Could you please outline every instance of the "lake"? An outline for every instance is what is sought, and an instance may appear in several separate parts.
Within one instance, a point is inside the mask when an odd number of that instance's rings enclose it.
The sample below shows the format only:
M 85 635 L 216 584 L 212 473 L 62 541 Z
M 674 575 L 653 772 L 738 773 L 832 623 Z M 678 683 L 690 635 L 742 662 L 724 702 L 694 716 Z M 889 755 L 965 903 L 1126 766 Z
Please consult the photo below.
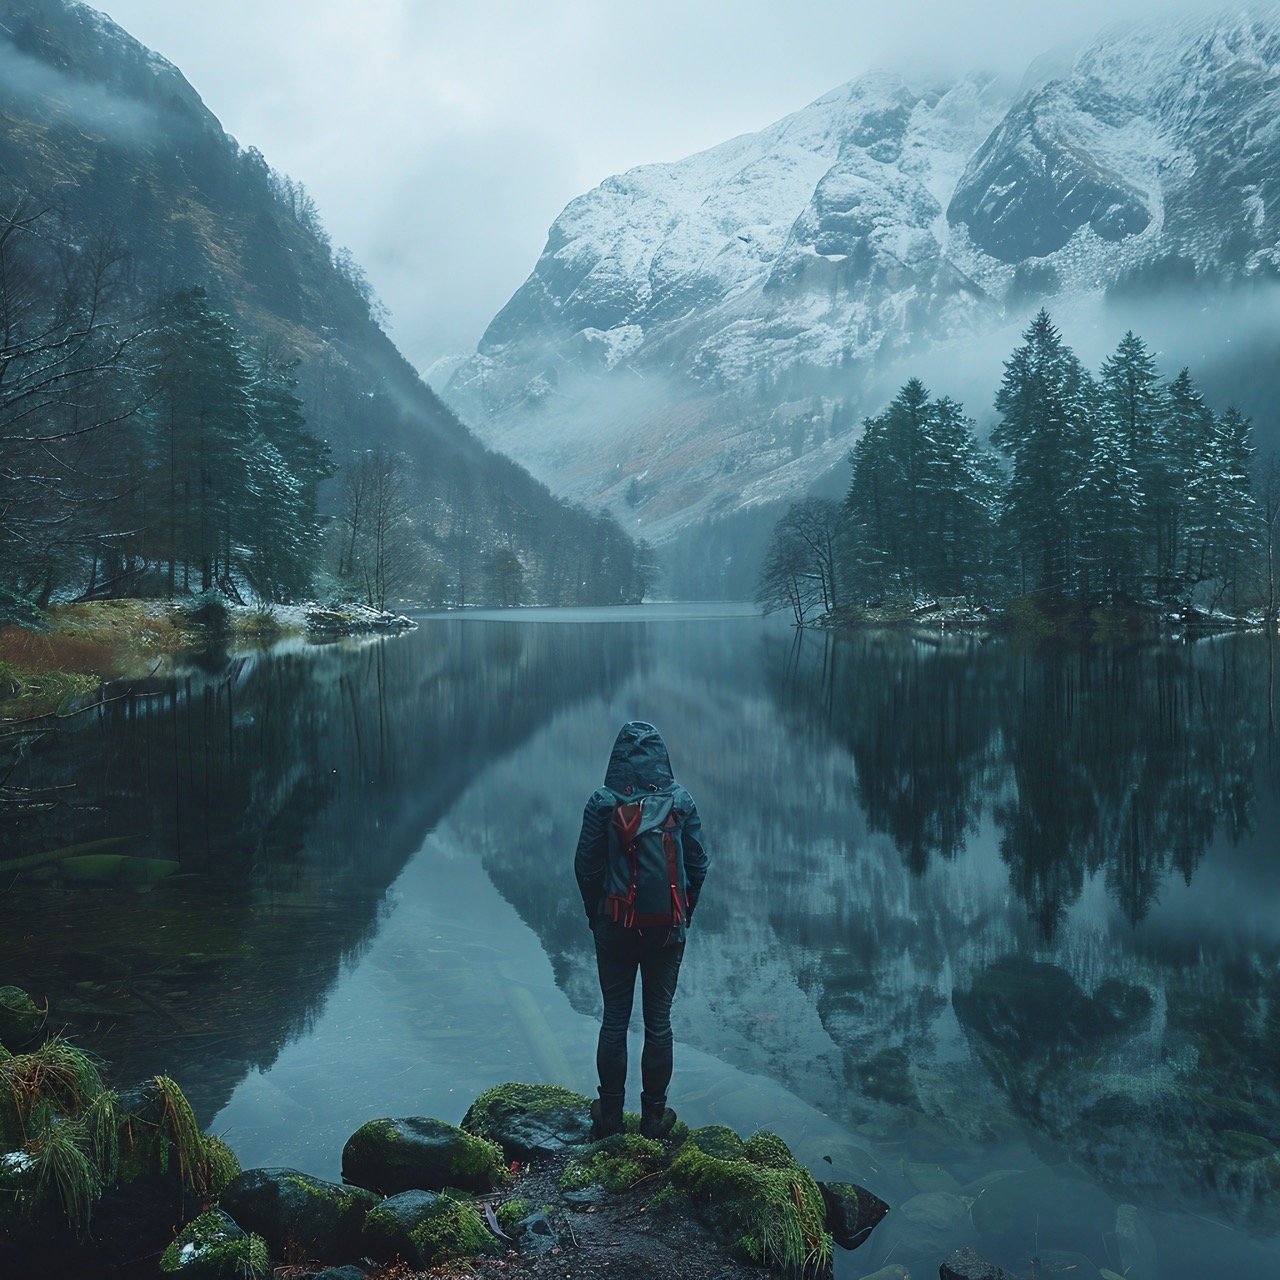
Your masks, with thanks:
M 1019 1273 L 1096 1280 L 1102 1267 L 1141 1280 L 1280 1277 L 1280 765 L 1276 737 L 1275 647 L 1256 635 L 1165 645 L 1047 649 L 948 636 L 802 634 L 737 606 L 425 615 L 409 635 L 206 656 L 145 682 L 36 743 L 10 782 L 39 789 L 48 808 L 0 829 L 0 976 L 50 999 L 53 1021 L 112 1061 L 121 1080 L 166 1070 L 183 1084 L 206 1127 L 225 1136 L 245 1166 L 281 1163 L 336 1178 L 345 1137 L 372 1116 L 423 1113 L 456 1122 L 477 1092 L 504 1079 L 557 1081 L 591 1093 L 599 991 L 571 863 L 580 818 L 622 721 L 651 719 L 667 737 L 676 773 L 697 798 L 713 863 L 681 972 L 672 1104 L 688 1122 L 775 1128 L 818 1176 L 862 1182 L 894 1206 L 867 1246 L 838 1258 L 837 1275 L 852 1280 L 894 1261 L 925 1277 L 961 1242 Z

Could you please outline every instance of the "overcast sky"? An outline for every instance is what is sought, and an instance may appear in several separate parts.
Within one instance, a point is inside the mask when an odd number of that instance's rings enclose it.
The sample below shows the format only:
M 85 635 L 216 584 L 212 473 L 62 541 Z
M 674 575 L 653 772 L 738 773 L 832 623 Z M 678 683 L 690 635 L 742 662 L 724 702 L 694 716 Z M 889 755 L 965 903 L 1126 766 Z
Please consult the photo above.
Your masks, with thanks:
M 391 311 L 391 331 L 407 356 L 423 370 L 440 355 L 470 351 L 489 320 L 533 268 L 550 224 L 567 201 L 609 175 L 640 163 L 671 160 L 764 125 L 869 69 L 998 70 L 1017 77 L 1031 59 L 1054 46 L 1079 44 L 1116 19 L 1170 12 L 1170 0 L 1085 0 L 1048 6 L 1021 0 L 896 0 L 886 3 L 809 0 L 348 0 L 96 0 L 118 23 L 179 66 L 227 130 L 312 190 L 335 242 L 350 247 Z M 1181 0 L 1181 9 L 1220 7 Z

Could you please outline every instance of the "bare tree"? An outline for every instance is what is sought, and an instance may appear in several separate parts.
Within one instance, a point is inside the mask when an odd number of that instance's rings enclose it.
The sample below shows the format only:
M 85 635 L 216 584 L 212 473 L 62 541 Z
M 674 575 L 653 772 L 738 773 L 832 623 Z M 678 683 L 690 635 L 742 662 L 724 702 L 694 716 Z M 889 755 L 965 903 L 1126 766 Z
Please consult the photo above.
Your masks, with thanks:
M 810 498 L 793 504 L 777 522 L 766 554 L 756 594 L 756 602 L 767 612 L 789 607 L 797 626 L 802 626 L 813 611 L 829 612 L 837 603 L 836 580 L 840 506 L 829 499 Z

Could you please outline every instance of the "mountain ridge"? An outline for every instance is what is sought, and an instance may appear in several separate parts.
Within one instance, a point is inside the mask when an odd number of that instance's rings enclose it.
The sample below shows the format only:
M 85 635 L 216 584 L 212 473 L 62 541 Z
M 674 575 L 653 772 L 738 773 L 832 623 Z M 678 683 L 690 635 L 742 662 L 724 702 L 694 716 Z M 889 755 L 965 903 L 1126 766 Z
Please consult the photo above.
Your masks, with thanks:
M 490 558 L 518 562 L 526 597 L 553 604 L 583 574 L 564 566 L 587 545 L 602 546 L 615 563 L 601 567 L 589 592 L 613 603 L 630 543 L 612 522 L 565 504 L 515 462 L 486 448 L 423 381 L 381 328 L 377 301 L 352 256 L 332 245 L 306 188 L 270 168 L 261 153 L 232 139 L 177 67 L 136 40 L 110 18 L 78 0 L 0 0 L 0 177 L 7 193 L 31 191 L 56 210 L 79 244 L 109 241 L 130 261 L 128 287 L 141 303 L 198 282 L 253 343 L 296 358 L 299 388 L 313 432 L 329 441 L 339 464 L 369 449 L 384 449 L 408 459 L 414 478 L 414 597 L 441 601 L 473 598 Z M 329 510 L 338 503 L 341 481 L 329 489 Z
M 1234 285 L 1280 276 L 1280 129 L 1280 15 L 1270 10 L 1110 28 L 1057 70 L 1040 59 L 1016 90 L 978 73 L 942 85 L 882 71 L 851 81 L 776 123 L 671 164 L 645 165 L 611 178 L 569 203 L 554 224 L 531 276 L 494 318 L 473 355 L 452 367 L 442 393 L 493 446 L 518 456 L 559 491 L 602 501 L 659 543 L 702 538 L 709 524 L 798 494 L 837 465 L 897 371 L 920 353 L 972 341 L 1040 305 L 1067 306 L 1135 291 L 1149 297 L 1166 277 Z

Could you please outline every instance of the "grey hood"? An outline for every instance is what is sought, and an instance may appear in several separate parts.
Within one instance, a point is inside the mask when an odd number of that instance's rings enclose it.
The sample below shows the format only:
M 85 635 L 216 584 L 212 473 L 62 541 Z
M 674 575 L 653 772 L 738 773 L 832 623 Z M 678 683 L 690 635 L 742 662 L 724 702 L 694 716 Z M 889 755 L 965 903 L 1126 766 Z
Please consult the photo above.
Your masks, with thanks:
M 661 736 L 653 725 L 639 721 L 630 721 L 623 726 L 614 744 L 605 776 L 605 787 L 618 794 L 631 794 L 670 787 L 674 782 L 667 749 Z

